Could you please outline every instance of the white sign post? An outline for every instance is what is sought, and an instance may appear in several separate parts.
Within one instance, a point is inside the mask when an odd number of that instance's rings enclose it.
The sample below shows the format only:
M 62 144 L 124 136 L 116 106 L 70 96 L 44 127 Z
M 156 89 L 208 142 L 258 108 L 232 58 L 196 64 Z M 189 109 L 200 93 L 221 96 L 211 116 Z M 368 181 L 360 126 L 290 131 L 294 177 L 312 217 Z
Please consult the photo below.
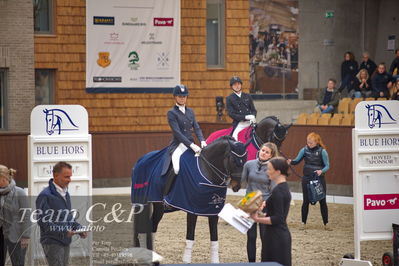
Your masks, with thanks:
M 399 223 L 399 101 L 362 101 L 356 106 L 355 115 L 355 127 L 352 132 L 353 164 L 354 219 L 354 229 L 355 259 L 360 261 L 360 241 L 375 240 L 387 240 L 392 239 L 392 223 Z
M 88 114 L 85 108 L 79 105 L 39 105 L 34 108 L 31 113 L 31 133 L 28 137 L 28 180 L 29 196 L 38 196 L 43 189 L 48 186 L 49 179 L 52 178 L 52 169 L 55 164 L 60 161 L 66 161 L 72 165 L 72 174 L 71 182 L 68 187 L 68 191 L 71 197 L 72 208 L 77 210 L 81 213 L 85 214 L 90 202 L 90 198 L 92 194 L 92 147 L 91 136 L 88 132 Z M 76 243 L 80 241 L 73 241 L 71 245 L 71 256 L 82 256 L 82 245 L 87 246 L 84 254 L 91 254 L 91 236 L 89 233 L 89 239 L 85 240 L 81 243 Z M 37 227 L 33 234 L 32 239 L 35 243 L 39 243 L 39 231 Z M 37 257 L 42 253 L 39 251 L 40 245 L 35 245 L 32 256 Z M 84 225 L 88 222 L 82 220 L 86 215 L 80 215 L 78 222 Z

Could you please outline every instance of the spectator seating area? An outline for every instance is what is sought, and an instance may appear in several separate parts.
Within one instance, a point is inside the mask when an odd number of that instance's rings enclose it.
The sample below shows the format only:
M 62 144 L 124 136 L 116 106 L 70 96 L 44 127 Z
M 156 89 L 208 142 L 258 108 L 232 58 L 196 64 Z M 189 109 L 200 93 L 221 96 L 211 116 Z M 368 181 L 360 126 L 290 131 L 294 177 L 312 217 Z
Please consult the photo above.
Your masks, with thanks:
M 355 99 L 347 98 L 343 98 L 339 101 L 338 108 L 338 113 L 330 114 L 310 113 L 312 114 L 305 113 L 301 113 L 298 117 L 295 124 L 300 125 L 318 125 L 349 126 L 354 126 L 354 114 L 356 106 L 359 102 L 364 100 L 361 98 L 353 98 Z M 374 101 L 374 98 L 366 98 L 365 101 Z M 386 98 L 380 98 L 376 100 L 386 100 Z

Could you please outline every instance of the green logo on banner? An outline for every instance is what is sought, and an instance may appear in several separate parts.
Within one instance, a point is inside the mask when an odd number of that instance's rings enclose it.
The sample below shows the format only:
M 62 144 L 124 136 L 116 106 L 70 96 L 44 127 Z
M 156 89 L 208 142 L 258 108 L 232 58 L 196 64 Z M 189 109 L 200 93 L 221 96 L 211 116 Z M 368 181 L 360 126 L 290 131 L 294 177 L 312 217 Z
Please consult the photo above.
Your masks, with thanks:
M 137 52 L 135 51 L 131 51 L 129 54 L 128 59 L 129 57 L 129 66 L 131 70 L 138 70 L 138 69 L 140 65 L 138 64 L 139 60 L 139 56 Z

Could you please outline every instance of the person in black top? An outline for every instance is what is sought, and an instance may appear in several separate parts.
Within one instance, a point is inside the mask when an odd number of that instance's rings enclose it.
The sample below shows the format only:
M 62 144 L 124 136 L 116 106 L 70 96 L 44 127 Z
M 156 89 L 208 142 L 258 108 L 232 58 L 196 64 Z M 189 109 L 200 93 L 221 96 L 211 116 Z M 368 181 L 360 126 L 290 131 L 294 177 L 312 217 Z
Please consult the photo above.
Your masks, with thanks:
M 395 82 L 390 91 L 391 99 L 392 100 L 399 100 L 399 77 L 397 77 Z
M 344 55 L 344 60 L 342 64 L 341 65 L 341 85 L 339 89 L 340 93 L 341 92 L 346 88 L 348 92 L 351 90 L 354 83 L 355 77 L 358 72 L 358 64 L 355 60 L 354 56 L 352 52 L 346 52 Z
M 226 105 L 229 116 L 233 119 L 233 131 L 232 135 L 237 141 L 238 132 L 247 127 L 252 123 L 256 123 L 256 116 L 257 112 L 254 105 L 252 98 L 249 94 L 242 92 L 242 82 L 239 77 L 233 76 L 230 80 L 230 86 L 234 92 L 226 98 Z
M 292 160 L 288 158 L 288 163 L 292 165 L 298 165 L 303 159 L 305 162 L 303 169 L 302 188 L 303 196 L 303 200 L 301 212 L 302 216 L 302 225 L 301 230 L 306 229 L 306 224 L 308 215 L 309 205 L 308 189 L 307 187 L 310 182 L 316 174 L 318 176 L 321 183 L 325 192 L 327 192 L 325 177 L 325 173 L 329 170 L 330 166 L 328 154 L 326 147 L 323 142 L 320 135 L 314 132 L 308 134 L 306 141 L 307 145 L 300 150 L 296 158 Z M 320 205 L 320 209 L 324 225 L 325 230 L 332 230 L 328 225 L 328 208 L 326 198 L 319 201 Z
M 372 87 L 373 89 L 372 93 L 372 97 L 377 98 L 381 97 L 385 97 L 385 98 L 389 97 L 389 89 L 391 88 L 392 84 L 392 75 L 386 72 L 385 64 L 383 63 L 378 64 L 377 72 L 373 75 L 372 80 Z
M 389 71 L 390 74 L 394 76 L 394 78 L 399 77 L 399 49 L 396 49 L 395 52 L 396 57 L 394 59 L 391 64 Z
M 267 164 L 267 173 L 271 179 L 276 185 L 271 195 L 264 204 L 260 207 L 266 211 L 266 217 L 260 217 L 257 212 L 251 213 L 251 218 L 256 222 L 266 224 L 266 226 L 264 234 L 265 236 L 262 241 L 262 262 L 277 262 L 285 266 L 291 266 L 291 235 L 286 222 L 290 206 L 291 199 L 291 195 L 287 181 L 288 171 L 289 166 L 285 158 L 280 157 L 276 157 L 269 160 Z
M 356 76 L 355 82 L 353 88 L 350 93 L 350 97 L 353 98 L 362 98 L 362 97 L 366 98 L 371 96 L 372 92 L 372 86 L 367 69 L 360 69 L 359 73 Z
M 375 71 L 377 67 L 377 66 L 374 61 L 372 61 L 369 57 L 369 53 L 367 52 L 363 52 L 363 61 L 361 63 L 359 67 L 359 70 L 364 69 L 366 69 L 368 73 L 368 75 L 370 78 Z

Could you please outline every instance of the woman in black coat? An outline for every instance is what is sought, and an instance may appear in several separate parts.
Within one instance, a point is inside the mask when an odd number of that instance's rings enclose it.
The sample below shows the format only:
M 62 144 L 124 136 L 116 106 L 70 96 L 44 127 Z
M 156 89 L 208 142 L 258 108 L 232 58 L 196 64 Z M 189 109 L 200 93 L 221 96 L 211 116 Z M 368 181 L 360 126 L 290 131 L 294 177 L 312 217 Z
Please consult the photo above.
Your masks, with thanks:
M 271 179 L 276 185 L 272 191 L 271 195 L 263 206 L 266 211 L 266 217 L 259 217 L 257 212 L 251 214 L 251 218 L 256 222 L 266 224 L 265 233 L 264 231 L 265 236 L 262 241 L 262 262 L 277 262 L 285 266 L 291 266 L 291 235 L 286 222 L 290 206 L 291 199 L 291 195 L 287 181 L 288 171 L 289 166 L 286 160 L 281 157 L 276 157 L 271 159 L 270 159 L 267 165 L 267 173 Z
M 342 64 L 341 65 L 341 85 L 339 89 L 340 93 L 341 92 L 346 88 L 348 92 L 353 88 L 356 75 L 358 72 L 358 64 L 352 52 L 346 52 L 344 55 L 344 60 Z

